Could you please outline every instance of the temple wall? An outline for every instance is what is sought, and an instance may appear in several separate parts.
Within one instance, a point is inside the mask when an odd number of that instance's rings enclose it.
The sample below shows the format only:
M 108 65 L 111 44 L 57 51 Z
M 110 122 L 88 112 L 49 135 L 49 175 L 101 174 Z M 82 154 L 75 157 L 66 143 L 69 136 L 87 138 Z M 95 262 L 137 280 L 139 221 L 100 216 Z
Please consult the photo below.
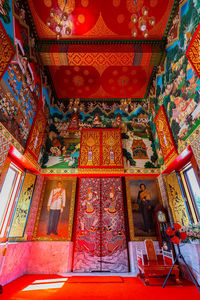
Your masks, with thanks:
M 50 274 L 70 272 L 71 270 L 72 259 L 73 249 L 73 242 L 57 241 L 52 242 L 50 241 L 38 241 L 31 243 L 30 255 L 28 260 L 26 274 Z
M 4 285 L 12 281 L 25 274 L 53 274 L 69 272 L 71 271 L 72 257 L 73 251 L 73 242 L 61 242 L 43 241 L 38 242 L 31 242 L 9 243 L 7 247 L 7 251 L 5 257 L 2 256 L 2 252 L 6 244 L 0 244 L 0 263 L 2 263 L 2 269 L 0 269 L 0 284 Z
M 7 247 L 7 251 L 5 256 L 3 258 L 2 253 L 2 252 L 5 246 L 5 244 L 0 244 L 0 261 L 2 265 L 0 272 L 0 285 L 4 285 L 12 281 L 25 274 L 26 273 L 27 263 L 30 253 L 30 247 L 31 243 L 27 242 L 28 243 L 9 243 Z
M 164 66 L 159 66 L 156 78 L 150 92 L 150 104 L 151 110 L 150 123 L 153 131 L 156 150 L 160 164 L 163 164 L 161 157 L 162 155 L 159 140 L 154 121 L 156 117 L 161 118 L 157 115 L 162 104 L 164 106 L 167 116 L 175 143 L 179 154 L 183 152 L 199 134 L 200 118 L 199 75 L 198 70 L 193 67 L 200 62 L 197 62 L 191 57 L 190 50 L 194 51 L 193 47 L 194 43 L 192 39 L 199 30 L 198 25 L 200 21 L 200 7 L 198 1 L 194 0 L 189 0 L 185 1 L 181 1 L 179 8 L 176 12 L 174 17 L 173 24 L 170 29 L 167 38 L 166 57 Z M 198 34 L 195 38 L 198 39 Z

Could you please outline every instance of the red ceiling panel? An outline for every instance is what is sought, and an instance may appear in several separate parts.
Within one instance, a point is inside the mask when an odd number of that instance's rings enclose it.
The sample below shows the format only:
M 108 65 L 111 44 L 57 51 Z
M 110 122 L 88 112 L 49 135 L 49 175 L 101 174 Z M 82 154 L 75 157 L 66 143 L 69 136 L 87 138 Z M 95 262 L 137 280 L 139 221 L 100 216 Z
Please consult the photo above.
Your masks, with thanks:
M 128 38 L 132 38 L 132 29 L 134 25 L 131 21 L 131 15 L 136 12 L 136 7 L 133 0 L 68 0 L 65 11 L 69 13 L 68 19 L 72 24 L 72 36 L 63 35 L 63 39 L 74 38 L 95 38 L 100 39 L 106 38 L 111 39 Z M 50 16 L 50 12 L 53 7 L 57 15 L 61 15 L 64 6 L 65 0 L 28 0 L 29 4 L 35 23 L 40 39 L 56 39 L 55 30 L 55 21 L 49 28 L 46 24 Z M 174 0 L 137 0 L 138 6 L 140 13 L 143 6 L 147 7 L 149 11 L 149 16 L 155 16 L 155 27 L 149 27 L 149 35 L 148 39 L 162 39 L 173 5 Z M 144 39 L 141 31 L 138 31 L 137 39 Z
M 89 66 L 69 67 L 64 66 L 58 67 L 50 66 L 49 69 L 51 74 L 58 98 L 70 98 L 74 97 L 85 98 L 121 98 L 125 97 L 134 98 L 144 98 L 145 93 L 148 85 L 153 68 L 152 66 L 145 67 L 137 66 L 125 67 L 114 66 L 108 67 L 101 73 L 97 68 Z

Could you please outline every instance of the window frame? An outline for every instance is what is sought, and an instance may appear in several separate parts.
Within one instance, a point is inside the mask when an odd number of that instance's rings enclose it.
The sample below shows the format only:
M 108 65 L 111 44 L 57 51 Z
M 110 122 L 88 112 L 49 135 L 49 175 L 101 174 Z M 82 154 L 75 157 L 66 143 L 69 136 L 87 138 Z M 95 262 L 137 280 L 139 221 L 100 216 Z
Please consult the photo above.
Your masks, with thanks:
M 183 180 L 183 182 L 185 182 L 184 186 L 185 188 L 190 208 L 190 209 L 192 212 L 192 218 L 194 223 L 196 223 L 200 221 L 200 213 L 195 200 L 193 192 L 191 186 L 190 181 L 188 177 L 187 170 L 188 172 L 191 168 L 194 172 L 194 174 L 200 187 L 200 184 L 192 163 L 190 162 L 181 172 L 181 176 Z
M 13 162 L 11 161 L 9 165 L 2 184 L 1 186 L 1 190 L 2 190 L 7 174 L 9 170 L 10 169 L 14 170 L 16 173 L 15 177 L 13 181 L 11 189 L 8 197 L 7 202 L 5 205 L 5 210 L 0 221 L 0 238 L 3 238 L 7 236 L 12 218 L 14 211 L 15 206 L 18 199 L 22 181 L 23 179 L 24 171 L 17 165 Z

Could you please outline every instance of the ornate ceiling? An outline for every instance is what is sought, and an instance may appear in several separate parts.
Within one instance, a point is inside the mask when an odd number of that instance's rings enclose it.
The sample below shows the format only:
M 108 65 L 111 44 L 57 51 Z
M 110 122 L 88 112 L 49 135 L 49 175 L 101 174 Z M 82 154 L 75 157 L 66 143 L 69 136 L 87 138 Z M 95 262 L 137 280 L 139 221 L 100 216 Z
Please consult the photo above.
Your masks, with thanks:
M 39 37 L 38 48 L 43 64 L 48 67 L 56 93 L 58 98 L 63 98 L 67 99 L 75 97 L 84 98 L 121 98 L 126 97 L 143 99 L 147 94 L 155 67 L 162 63 L 165 53 L 163 45 L 170 22 L 170 16 L 173 11 L 176 1 L 170 0 L 163 1 L 157 0 L 137 0 L 139 15 L 144 5 L 148 10 L 148 15 L 155 17 L 155 26 L 148 26 L 148 39 L 144 39 L 144 33 L 139 30 L 136 39 L 132 35 L 133 26 L 135 26 L 131 20 L 132 14 L 137 14 L 137 10 L 133 0 L 68 0 L 65 7 L 65 0 L 27 0 L 29 5 L 35 26 Z M 68 15 L 68 21 L 71 25 L 71 34 L 67 36 L 63 30 L 61 38 L 57 40 L 56 35 L 55 24 L 47 26 L 53 8 L 54 14 L 54 19 L 63 14 L 63 9 Z
M 54 84 L 58 98 L 66 98 L 66 94 L 70 98 L 76 97 L 83 98 L 124 98 L 125 96 L 129 98 L 139 98 L 144 98 L 147 87 L 152 71 L 153 67 L 132 66 L 126 67 L 113 66 L 107 67 L 103 72 L 97 68 L 99 67 L 85 66 L 68 67 L 64 66 L 58 67 L 50 66 L 49 68 Z
M 131 15 L 137 12 L 136 7 L 133 0 L 68 0 L 65 10 L 69 15 L 68 20 L 70 20 L 72 24 L 72 36 L 63 35 L 63 39 L 76 38 L 86 39 L 90 38 L 101 39 L 119 39 L 123 38 L 132 39 L 132 29 L 134 25 L 131 21 Z M 51 9 L 54 9 L 57 14 L 61 15 L 65 4 L 65 0 L 28 0 L 29 5 L 33 16 L 38 34 L 41 39 L 55 39 L 55 35 L 53 25 L 50 29 L 47 25 L 47 21 L 49 18 Z M 137 4 L 140 11 L 144 5 L 149 9 L 149 16 L 155 16 L 155 25 L 149 31 L 149 39 L 155 39 L 159 40 L 163 37 L 171 10 L 173 5 L 174 0 L 138 0 Z M 141 30 L 138 34 L 137 39 L 144 39 Z

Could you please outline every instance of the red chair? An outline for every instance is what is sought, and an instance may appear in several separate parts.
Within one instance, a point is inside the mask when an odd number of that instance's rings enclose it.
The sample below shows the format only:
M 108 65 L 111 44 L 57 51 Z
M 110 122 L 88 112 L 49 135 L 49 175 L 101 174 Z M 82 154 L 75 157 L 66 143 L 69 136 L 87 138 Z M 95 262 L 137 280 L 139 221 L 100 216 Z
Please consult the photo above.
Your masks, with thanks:
M 153 242 L 152 240 L 146 240 L 144 241 L 145 245 L 146 253 L 144 253 L 141 251 L 137 250 L 137 265 L 139 270 L 139 274 L 138 275 L 144 280 L 147 285 L 149 285 L 149 278 L 154 277 L 160 277 L 167 276 L 172 266 L 174 261 L 172 251 L 168 252 L 169 251 L 160 250 L 160 252 L 156 253 Z M 181 283 L 179 279 L 179 269 L 178 265 L 175 265 L 173 269 L 171 274 L 176 276 L 175 277 L 176 283 L 179 284 Z

